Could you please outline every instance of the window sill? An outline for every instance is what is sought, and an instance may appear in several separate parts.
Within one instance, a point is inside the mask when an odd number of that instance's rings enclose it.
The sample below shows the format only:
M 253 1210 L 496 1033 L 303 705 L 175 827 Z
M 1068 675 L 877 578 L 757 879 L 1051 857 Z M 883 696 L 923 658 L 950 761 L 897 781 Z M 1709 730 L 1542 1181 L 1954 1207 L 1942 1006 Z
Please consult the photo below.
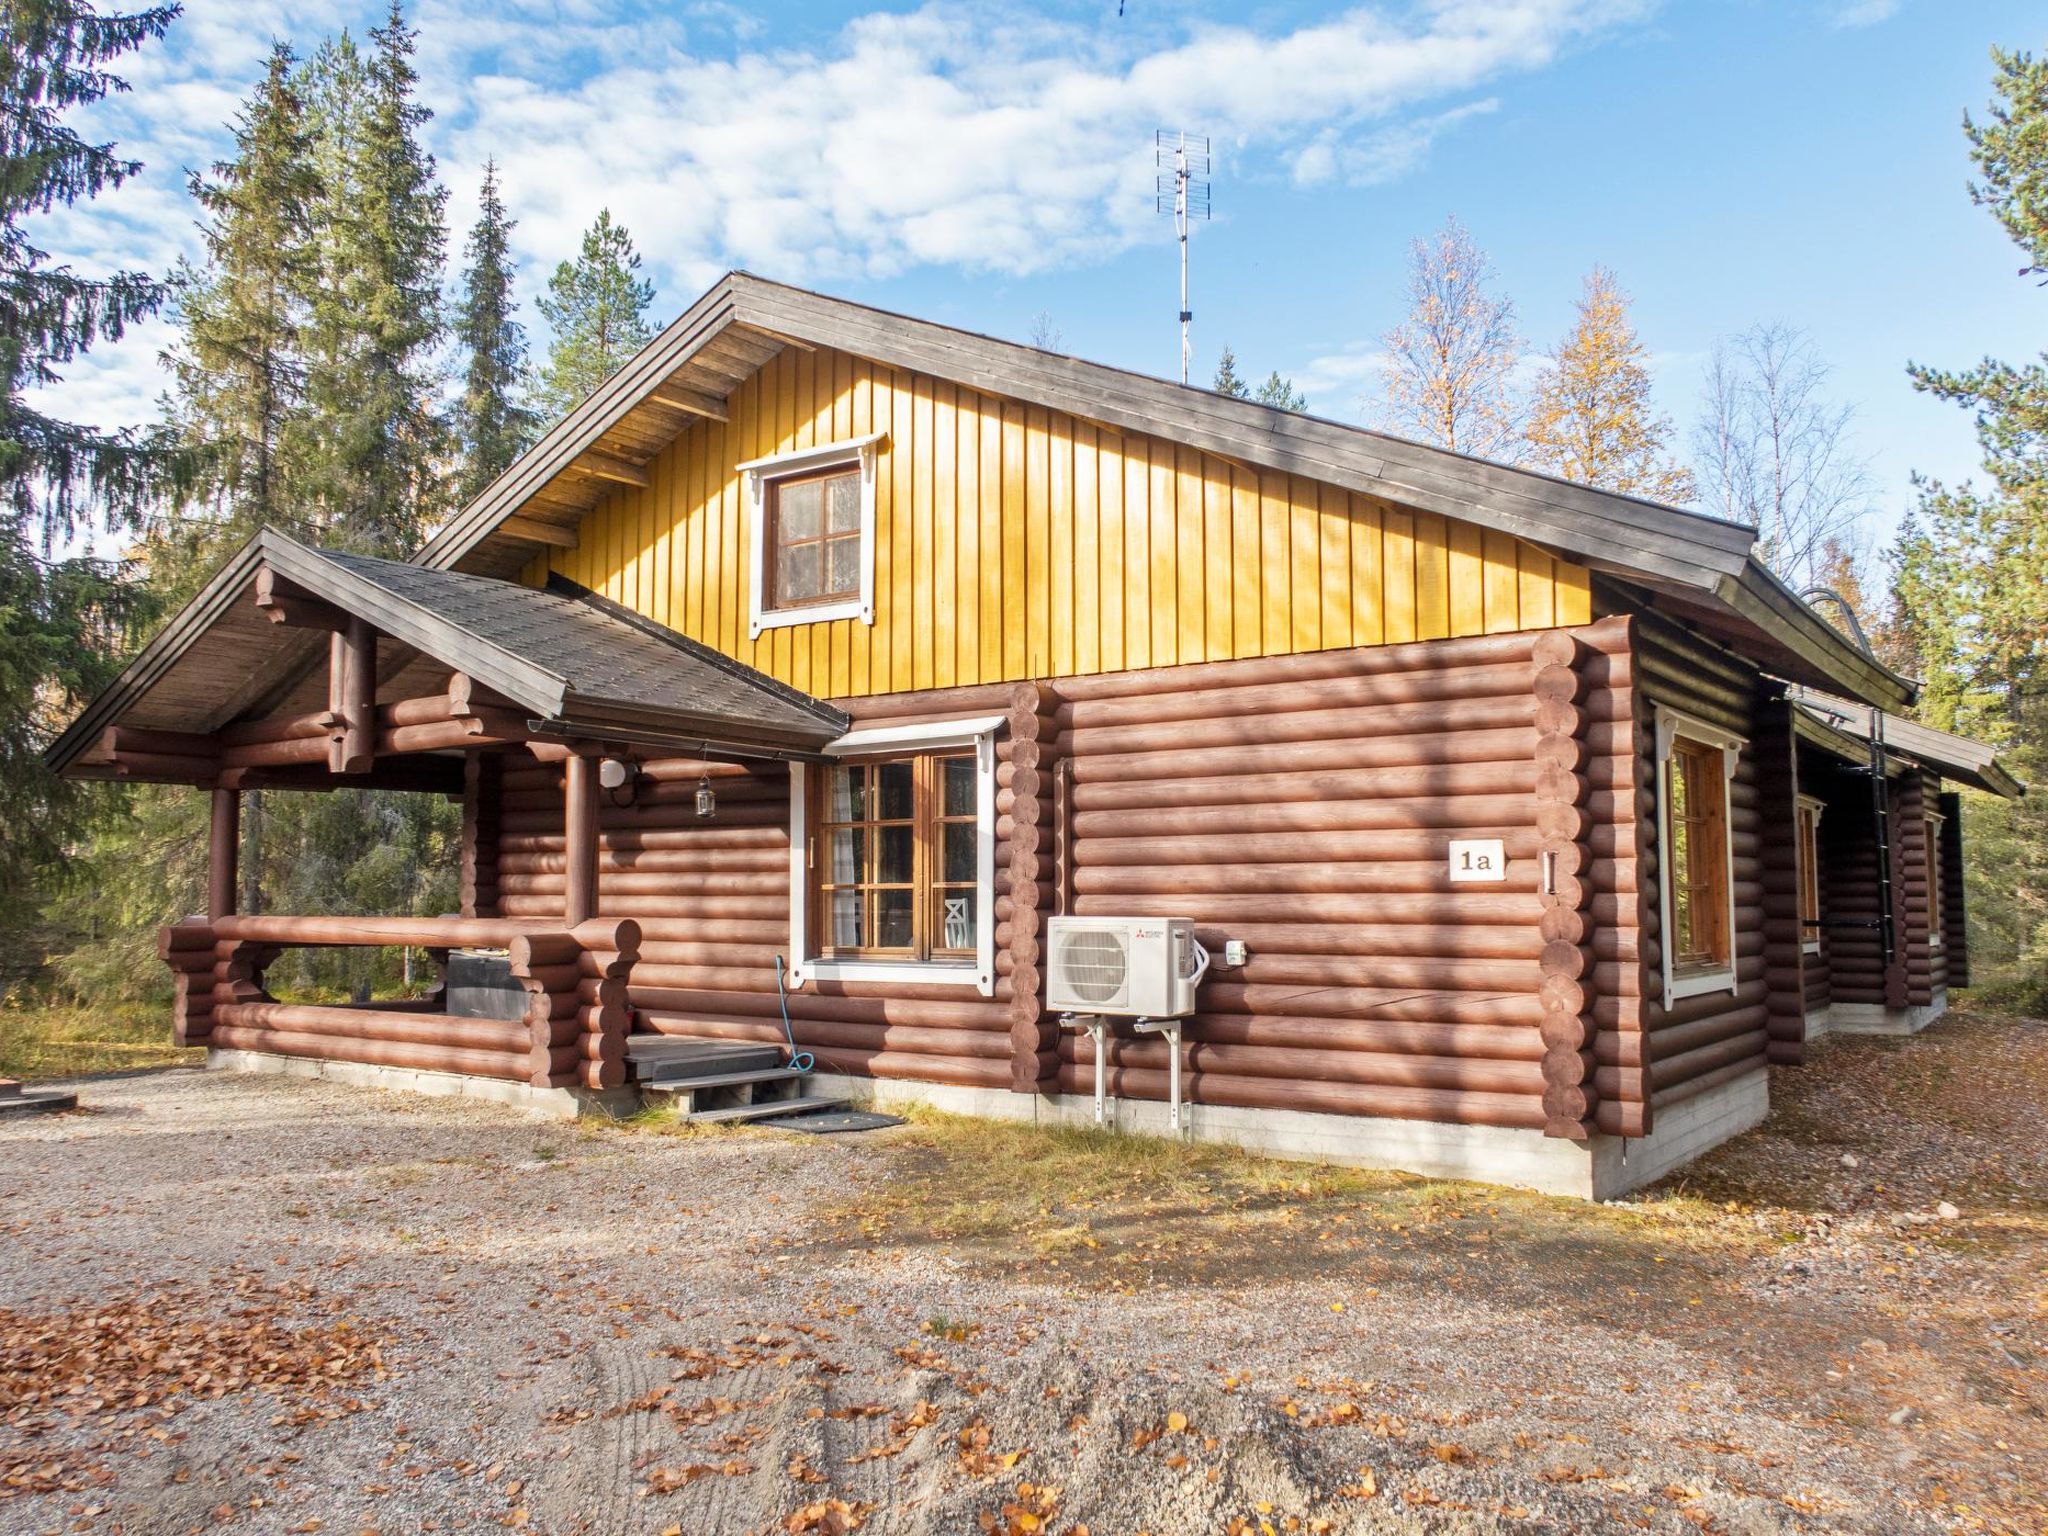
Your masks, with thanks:
M 1802 953 L 1810 955 L 1818 955 L 1823 948 L 1820 940 L 1804 940 L 1802 944 Z
M 792 980 L 798 988 L 815 981 L 899 983 L 976 987 L 985 997 L 993 994 L 993 977 L 983 974 L 973 963 L 816 959 L 807 959 L 796 970 Z
M 770 629 L 846 619 L 859 619 L 871 625 L 874 615 L 858 597 L 842 601 L 787 609 L 763 611 L 753 616 L 750 625 L 750 639 Z
M 1669 978 L 1667 991 L 1671 999 L 1679 999 L 1721 991 L 1734 992 L 1737 986 L 1735 972 L 1731 969 L 1675 975 Z

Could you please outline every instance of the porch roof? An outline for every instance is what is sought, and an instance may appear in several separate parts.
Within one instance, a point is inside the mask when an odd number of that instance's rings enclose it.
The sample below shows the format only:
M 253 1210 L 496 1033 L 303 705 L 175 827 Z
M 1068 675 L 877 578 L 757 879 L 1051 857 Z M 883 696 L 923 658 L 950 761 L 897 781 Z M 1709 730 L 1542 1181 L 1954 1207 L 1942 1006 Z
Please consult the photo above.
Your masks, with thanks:
M 1998 760 L 1995 748 L 1962 736 L 1933 728 L 1880 710 L 1884 747 L 1896 758 L 1907 758 L 1961 783 L 2010 799 L 2020 798 L 2027 788 Z M 1796 725 L 1801 738 L 1839 758 L 1858 763 L 1867 762 L 1873 710 L 1861 703 L 1803 689 L 1795 691 Z
M 525 712 L 534 735 L 641 744 L 722 756 L 811 756 L 848 727 L 842 712 L 583 589 L 558 580 L 545 587 L 315 548 L 267 527 L 242 548 L 46 751 L 53 768 L 79 778 L 103 774 L 98 746 L 112 725 L 207 736 L 240 719 L 322 705 L 325 633 L 274 621 L 253 602 L 253 583 L 265 568 L 294 591 L 368 624 L 378 632 L 378 701 L 419 693 L 461 672 Z

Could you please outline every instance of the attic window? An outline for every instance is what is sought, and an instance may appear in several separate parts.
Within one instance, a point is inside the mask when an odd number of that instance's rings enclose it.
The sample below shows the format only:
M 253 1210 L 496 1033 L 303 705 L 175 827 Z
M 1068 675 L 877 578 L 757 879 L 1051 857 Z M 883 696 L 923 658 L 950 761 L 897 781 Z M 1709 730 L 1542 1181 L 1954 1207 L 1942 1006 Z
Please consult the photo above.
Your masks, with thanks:
M 842 619 L 873 623 L 876 457 L 880 434 L 747 461 L 737 467 L 746 477 L 750 511 L 750 638 L 772 628 Z

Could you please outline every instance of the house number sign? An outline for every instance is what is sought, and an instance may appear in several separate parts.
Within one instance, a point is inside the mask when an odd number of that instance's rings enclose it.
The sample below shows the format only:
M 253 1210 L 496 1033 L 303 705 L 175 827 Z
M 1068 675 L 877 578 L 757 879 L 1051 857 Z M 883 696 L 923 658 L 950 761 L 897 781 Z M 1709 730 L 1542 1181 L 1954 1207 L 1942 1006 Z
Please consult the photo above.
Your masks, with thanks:
M 1503 841 L 1499 839 L 1451 840 L 1448 855 L 1449 877 L 1452 882 L 1499 882 L 1505 880 L 1506 861 Z

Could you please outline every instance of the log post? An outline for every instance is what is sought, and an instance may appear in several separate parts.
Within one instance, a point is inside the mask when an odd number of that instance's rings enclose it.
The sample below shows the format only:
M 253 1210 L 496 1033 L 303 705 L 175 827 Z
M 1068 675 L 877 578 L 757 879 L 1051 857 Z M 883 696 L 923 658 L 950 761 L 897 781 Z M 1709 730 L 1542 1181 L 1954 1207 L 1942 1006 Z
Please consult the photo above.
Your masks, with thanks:
M 1058 1031 L 1046 1024 L 1043 1011 L 1042 938 L 1053 866 L 1051 810 L 1057 730 L 1053 720 L 1060 701 L 1048 686 L 1026 681 L 1011 691 L 1007 736 L 1011 828 L 1008 865 L 1011 1052 L 1011 1088 L 1020 1093 L 1051 1093 L 1057 1089 Z
M 1588 790 L 1584 773 L 1561 765 L 1578 761 L 1579 754 L 1566 744 L 1577 742 L 1586 716 L 1578 705 L 1585 686 L 1586 648 L 1574 634 L 1552 630 L 1536 638 L 1531 653 L 1537 724 L 1535 791 L 1542 935 L 1538 988 L 1544 1011 L 1541 1025 L 1544 1128 L 1546 1136 L 1583 1140 L 1590 1136 L 1598 1105 L 1593 1075 L 1593 1031 L 1587 982 L 1593 970 L 1585 906 L 1588 820 L 1582 807 Z
M 497 754 L 472 750 L 465 755 L 463 805 L 460 852 L 460 898 L 464 918 L 496 916 L 499 893 L 499 843 L 503 764 Z
M 374 700 L 376 680 L 375 637 L 367 622 L 351 616 L 345 629 L 330 636 L 329 710 L 332 720 L 329 753 L 329 771 L 338 774 L 366 773 L 373 767 L 377 724 Z
M 207 916 L 211 922 L 236 912 L 240 831 L 240 791 L 215 787 L 211 793 L 211 816 L 207 889 Z
M 564 781 L 564 846 L 565 856 L 564 919 L 571 927 L 596 917 L 598 899 L 599 786 L 595 760 L 583 752 L 572 752 L 566 759 Z

